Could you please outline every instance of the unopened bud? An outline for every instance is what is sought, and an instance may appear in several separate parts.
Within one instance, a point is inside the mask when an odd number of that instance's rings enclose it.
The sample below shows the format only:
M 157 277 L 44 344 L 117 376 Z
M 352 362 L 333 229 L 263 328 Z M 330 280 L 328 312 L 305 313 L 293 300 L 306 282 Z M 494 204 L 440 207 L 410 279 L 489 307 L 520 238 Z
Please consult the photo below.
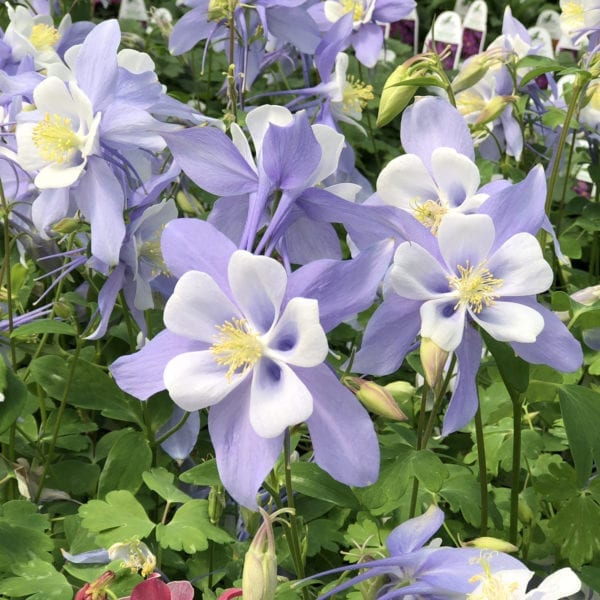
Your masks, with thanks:
M 370 411 L 376 414 L 393 420 L 402 421 L 407 420 L 406 416 L 398 406 L 392 395 L 388 390 L 372 381 L 365 380 L 358 377 L 353 377 L 347 376 L 342 379 L 342 383 L 352 390 L 361 403 Z
M 53 306 L 54 310 L 56 316 L 63 319 L 67 319 L 71 317 L 73 313 L 73 310 L 71 304 L 63 300 L 58 300 L 60 301 L 55 302 Z
M 421 68 L 414 73 L 408 64 L 404 63 L 396 68 L 388 78 L 385 83 L 382 91 L 376 125 L 380 127 L 384 126 L 404 110 L 416 93 L 418 86 L 406 84 L 413 77 L 420 77 L 424 75 L 426 70 Z
M 396 402 L 401 402 L 410 401 L 414 396 L 416 391 L 413 385 L 406 381 L 396 381 L 385 385 L 384 389 L 389 392 Z
M 587 287 L 577 291 L 569 296 L 576 302 L 588 306 L 592 305 L 600 299 L 600 285 L 594 285 L 596 286 Z
M 424 372 L 425 379 L 430 388 L 434 390 L 439 386 L 442 380 L 445 366 L 449 355 L 448 351 L 444 350 L 429 338 L 422 338 L 420 348 L 420 357 Z
M 69 217 L 61 220 L 51 227 L 52 231 L 60 235 L 64 235 L 69 234 L 78 230 L 80 225 L 80 220 L 76 218 Z
M 481 126 L 491 122 L 498 118 L 509 104 L 519 99 L 515 96 L 496 96 L 490 101 L 480 113 L 474 124 L 476 126 Z
M 208 513 L 211 523 L 216 524 L 218 523 L 225 507 L 226 501 L 225 492 L 223 486 L 219 485 L 210 488 L 208 499 Z
M 498 61 L 497 56 L 491 57 L 486 53 L 473 56 L 461 69 L 452 82 L 452 89 L 454 93 L 458 93 L 471 87 L 483 78 L 489 70 L 493 63 Z
M 282 511 L 277 511 L 271 515 L 259 508 L 263 517 L 263 521 L 250 545 L 245 557 L 242 578 L 243 600 L 273 600 L 275 596 L 277 587 L 277 560 L 273 530 L 273 523 Z M 287 512 L 289 509 L 281 509 Z
M 521 498 L 519 498 L 518 505 L 518 518 L 521 523 L 525 525 L 529 525 L 534 522 L 535 518 L 533 511 L 527 502 L 526 502 Z
M 484 536 L 462 543 L 463 547 L 471 547 L 484 549 L 507 553 L 518 551 L 518 547 L 506 541 L 492 537 Z

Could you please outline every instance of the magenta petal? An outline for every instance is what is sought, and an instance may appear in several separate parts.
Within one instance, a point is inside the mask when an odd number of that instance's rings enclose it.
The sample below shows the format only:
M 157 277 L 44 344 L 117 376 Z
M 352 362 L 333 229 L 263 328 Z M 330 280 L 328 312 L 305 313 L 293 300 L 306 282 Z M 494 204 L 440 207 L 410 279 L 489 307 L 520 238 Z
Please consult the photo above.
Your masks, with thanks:
M 165 389 L 165 385 L 163 381 L 163 374 L 166 364 L 173 358 L 182 353 L 204 349 L 206 345 L 193 340 L 186 339 L 164 330 L 151 340 L 139 351 L 133 354 L 120 357 L 110 366 L 110 370 L 120 388 L 140 400 L 146 400 L 154 394 Z
M 474 417 L 478 407 L 478 397 L 476 379 L 477 372 L 481 361 L 482 343 L 481 337 L 477 331 L 470 326 L 466 326 L 463 335 L 462 341 L 455 351 L 458 361 L 458 370 L 454 392 L 451 398 L 444 420 L 442 435 L 448 435 L 462 428 Z
M 136 585 L 133 590 L 131 595 L 130 600 L 171 600 L 171 593 L 166 583 L 157 578 L 150 578 Z
M 193 600 L 194 596 L 194 589 L 190 582 L 186 581 L 174 581 L 167 584 L 171 594 L 171 600 Z
M 313 395 L 313 412 L 307 422 L 313 445 L 315 462 L 335 479 L 348 485 L 359 486 L 366 486 L 376 482 L 379 471 L 379 447 L 373 424 L 368 413 L 349 390 L 342 385 L 329 367 L 324 364 L 317 367 L 305 369 L 294 369 Z
M 268 439 L 258 436 L 250 424 L 249 412 L 250 396 L 250 377 L 223 400 L 210 408 L 208 421 L 209 431 L 215 451 L 218 470 L 222 482 L 230 495 L 241 505 L 254 510 L 257 508 L 256 494 L 262 483 L 276 462 L 282 447 L 283 435 Z

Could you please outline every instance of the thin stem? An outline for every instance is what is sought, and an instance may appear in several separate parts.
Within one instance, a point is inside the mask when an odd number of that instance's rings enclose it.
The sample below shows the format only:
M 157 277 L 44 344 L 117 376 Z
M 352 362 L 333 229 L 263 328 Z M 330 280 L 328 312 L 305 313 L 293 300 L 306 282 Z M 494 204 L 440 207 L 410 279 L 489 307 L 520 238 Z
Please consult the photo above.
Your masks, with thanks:
M 186 412 L 177 424 L 155 440 L 155 445 L 159 445 L 162 443 L 172 435 L 182 428 L 188 419 L 191 413 L 190 412 Z
M 482 537 L 487 535 L 488 525 L 488 516 L 489 512 L 487 484 L 487 468 L 484 437 L 483 424 L 480 405 L 475 415 L 475 426 L 477 446 L 478 464 L 480 484 L 481 517 L 480 534 Z
M 371 117 L 371 114 L 367 107 L 365 107 L 365 112 L 370 141 L 373 149 L 373 155 L 378 170 L 381 170 L 381 163 L 378 150 L 376 146 L 375 139 L 374 130 Z M 361 81 L 364 81 L 362 67 L 361 63 L 359 61 L 358 66 L 359 77 Z
M 456 354 L 453 354 L 449 368 L 443 381 L 438 393 L 432 410 L 428 420 L 424 435 L 423 434 L 422 448 L 426 448 L 429 440 L 431 437 L 437 416 L 439 412 L 447 391 L 451 379 L 453 375 L 457 360 Z
M 425 381 L 422 387 L 421 405 L 417 431 L 417 451 L 422 449 L 423 436 L 425 425 L 426 404 L 429 391 L 429 386 Z M 419 479 L 415 476 L 413 480 L 413 483 L 409 513 L 409 518 L 415 517 L 416 511 L 419 487 Z
M 521 420 L 522 398 L 521 394 L 514 393 L 510 395 L 513 405 L 513 457 L 511 487 L 510 520 L 510 528 L 509 541 L 516 546 L 517 540 L 518 510 L 520 479 L 520 471 L 521 467 L 520 463 L 521 453 Z
M 14 315 L 13 310 L 12 285 L 11 276 L 10 253 L 11 255 L 10 240 L 9 209 L 2 184 L 0 183 L 0 197 L 2 205 L 2 211 L 4 216 L 3 221 L 4 251 L 3 272 L 6 277 L 7 308 L 9 343 L 12 368 L 16 370 L 16 356 L 15 341 L 12 337 Z
M 43 470 L 40 479 L 40 483 L 35 496 L 34 502 L 37 503 L 44 488 L 46 477 L 50 462 L 52 458 L 58 437 L 62 420 L 66 406 L 68 397 L 73 380 L 81 348 L 81 343 L 78 336 L 77 344 L 63 393 L 61 399 L 52 436 L 44 464 Z
M 296 574 L 299 579 L 304 579 L 305 575 L 300 543 L 298 522 L 297 519 L 293 492 L 291 470 L 291 437 L 289 428 L 285 430 L 284 443 L 285 486 L 286 490 L 288 508 L 292 509 L 289 520 L 290 524 L 290 537 L 287 542 L 291 541 L 290 548 L 295 565 L 296 570 Z M 308 600 L 308 591 L 303 587 L 303 597 Z

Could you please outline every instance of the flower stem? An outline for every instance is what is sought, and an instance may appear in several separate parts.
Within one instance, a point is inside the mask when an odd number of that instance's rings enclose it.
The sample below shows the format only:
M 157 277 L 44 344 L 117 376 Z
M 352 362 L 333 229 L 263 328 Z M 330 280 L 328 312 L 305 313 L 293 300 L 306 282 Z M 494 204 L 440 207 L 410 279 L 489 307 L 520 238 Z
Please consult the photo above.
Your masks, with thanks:
M 417 432 L 417 450 L 421 450 L 424 436 L 426 406 L 429 389 L 428 383 L 424 382 L 422 389 L 421 404 Z M 409 513 L 409 518 L 415 518 L 419 487 L 419 479 L 415 476 L 413 480 L 413 484 L 411 498 Z
M 11 273 L 10 254 L 11 254 L 10 239 L 9 209 L 2 184 L 0 183 L 0 197 L 2 205 L 2 211 L 4 216 L 3 223 L 4 251 L 4 260 L 2 270 L 6 278 L 7 306 L 8 327 L 11 362 L 13 370 L 16 370 L 16 358 L 15 341 L 11 334 L 13 330 L 13 320 L 14 318 Z
M 511 393 L 511 398 L 513 405 L 513 448 L 512 450 L 513 456 L 511 486 L 510 519 L 510 527 L 509 540 L 512 544 L 517 545 L 518 510 L 520 478 L 521 438 L 521 423 L 522 395 L 517 393 Z
M 480 405 L 479 404 L 475 417 L 475 426 L 477 446 L 478 464 L 480 484 L 481 517 L 480 534 L 483 537 L 487 535 L 487 528 L 489 508 L 488 505 L 487 478 L 487 468 L 483 424 Z

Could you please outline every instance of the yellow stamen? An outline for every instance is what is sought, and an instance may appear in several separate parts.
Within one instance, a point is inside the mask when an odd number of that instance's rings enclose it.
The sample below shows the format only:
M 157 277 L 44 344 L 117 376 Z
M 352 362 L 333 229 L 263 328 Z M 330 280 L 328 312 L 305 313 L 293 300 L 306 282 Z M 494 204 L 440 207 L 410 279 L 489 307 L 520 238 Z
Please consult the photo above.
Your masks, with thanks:
M 57 29 L 46 24 L 35 24 L 32 28 L 29 40 L 36 50 L 41 51 L 50 49 L 58 42 L 61 37 Z
M 485 261 L 481 262 L 477 267 L 473 267 L 467 260 L 466 266 L 458 265 L 457 269 L 460 275 L 456 276 L 448 277 L 449 285 L 458 292 L 459 298 L 455 308 L 461 305 L 467 306 L 475 313 L 480 313 L 483 309 L 483 307 L 493 305 L 497 296 L 494 292 L 503 282 L 503 280 L 494 278 L 491 272 L 485 266 Z
M 467 600 L 511 600 L 514 596 L 514 592 L 518 591 L 519 585 L 517 582 L 504 582 L 498 577 L 494 577 L 489 564 L 484 558 L 479 560 L 484 572 L 480 575 L 475 575 L 469 579 L 469 583 L 483 582 L 479 591 L 467 595 Z
M 245 319 L 234 318 L 230 321 L 227 321 L 222 325 L 216 327 L 219 333 L 215 335 L 215 342 L 210 349 L 214 355 L 217 364 L 229 367 L 226 376 L 229 382 L 238 371 L 242 374 L 252 367 L 262 355 L 263 349 L 257 333 L 251 329 Z
M 485 100 L 480 96 L 470 91 L 466 91 L 457 95 L 456 100 L 456 109 L 464 116 L 474 113 L 479 113 L 485 108 L 486 104 Z
M 364 14 L 364 12 L 362 0 L 343 0 L 342 4 L 345 14 L 351 12 L 353 13 L 353 22 L 361 22 Z
M 33 141 L 41 157 L 48 162 L 54 162 L 62 164 L 70 160 L 74 151 L 80 147 L 81 141 L 75 132 L 73 132 L 71 119 L 57 114 L 52 114 L 46 113 L 45 117 L 33 128 Z
M 584 7 L 579 0 L 564 3 L 561 7 L 562 11 L 562 19 L 566 24 L 568 29 L 576 29 L 584 26 Z
M 438 202 L 434 200 L 428 200 L 422 204 L 416 204 L 413 208 L 413 216 L 429 229 L 433 235 L 437 235 L 439 227 L 444 216 L 448 211 L 448 209 Z
M 358 80 L 351 76 L 348 79 L 343 91 L 342 108 L 345 114 L 360 114 L 370 100 L 374 100 L 373 87 Z

